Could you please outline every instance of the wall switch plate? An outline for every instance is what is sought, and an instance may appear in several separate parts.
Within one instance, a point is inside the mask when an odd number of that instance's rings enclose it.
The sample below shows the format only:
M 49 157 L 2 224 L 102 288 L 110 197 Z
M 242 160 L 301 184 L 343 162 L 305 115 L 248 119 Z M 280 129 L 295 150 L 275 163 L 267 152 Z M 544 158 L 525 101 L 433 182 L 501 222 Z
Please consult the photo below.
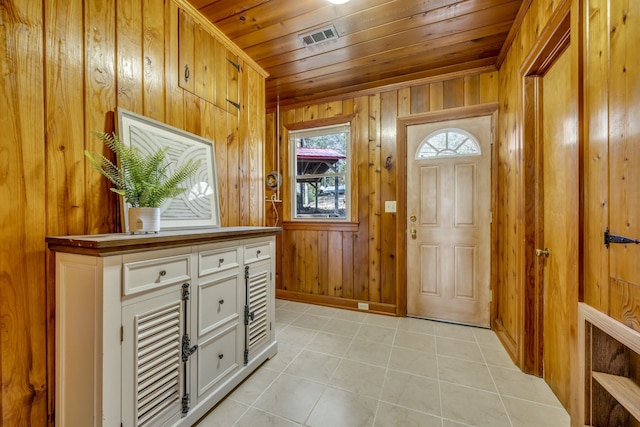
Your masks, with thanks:
M 361 310 L 369 310 L 369 304 L 367 303 L 363 303 L 359 302 L 358 305 L 358 309 Z
M 396 201 L 385 201 L 385 212 L 388 213 L 395 213 L 396 211 Z

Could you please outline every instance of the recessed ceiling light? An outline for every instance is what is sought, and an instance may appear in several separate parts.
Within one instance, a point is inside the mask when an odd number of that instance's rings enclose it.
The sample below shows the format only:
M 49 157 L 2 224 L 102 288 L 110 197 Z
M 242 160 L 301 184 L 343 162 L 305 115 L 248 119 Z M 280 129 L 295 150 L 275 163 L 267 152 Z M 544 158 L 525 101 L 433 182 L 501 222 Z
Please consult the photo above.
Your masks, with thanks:
M 327 0 L 331 3 L 336 4 L 343 4 L 348 2 L 350 0 Z

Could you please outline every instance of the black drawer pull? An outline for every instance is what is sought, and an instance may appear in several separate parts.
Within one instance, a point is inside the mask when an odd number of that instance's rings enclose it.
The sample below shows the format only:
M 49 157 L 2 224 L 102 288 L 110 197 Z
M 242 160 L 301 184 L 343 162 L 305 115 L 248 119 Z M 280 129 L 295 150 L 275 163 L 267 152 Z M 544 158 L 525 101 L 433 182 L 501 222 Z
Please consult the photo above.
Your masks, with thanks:
M 167 274 L 166 270 L 163 270 L 159 272 L 159 275 L 162 277 L 166 275 Z
M 218 301 L 220 305 L 224 304 L 225 300 L 224 302 L 224 299 L 221 299 Z
M 222 360 L 224 356 L 222 353 L 218 355 L 218 357 L 221 361 Z

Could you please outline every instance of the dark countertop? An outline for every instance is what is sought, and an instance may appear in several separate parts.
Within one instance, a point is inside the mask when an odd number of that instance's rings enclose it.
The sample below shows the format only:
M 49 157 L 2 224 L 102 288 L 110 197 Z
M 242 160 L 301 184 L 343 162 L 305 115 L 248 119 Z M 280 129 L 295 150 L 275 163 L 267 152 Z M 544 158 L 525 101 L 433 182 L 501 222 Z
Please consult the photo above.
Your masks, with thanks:
M 99 256 L 103 256 L 135 252 L 148 249 L 157 249 L 181 246 L 186 246 L 232 240 L 261 237 L 274 236 L 280 233 L 281 228 L 277 227 L 238 226 L 230 227 L 172 230 L 161 231 L 156 234 L 133 234 L 125 233 L 85 235 L 49 236 L 45 239 L 50 250 L 60 252 Z

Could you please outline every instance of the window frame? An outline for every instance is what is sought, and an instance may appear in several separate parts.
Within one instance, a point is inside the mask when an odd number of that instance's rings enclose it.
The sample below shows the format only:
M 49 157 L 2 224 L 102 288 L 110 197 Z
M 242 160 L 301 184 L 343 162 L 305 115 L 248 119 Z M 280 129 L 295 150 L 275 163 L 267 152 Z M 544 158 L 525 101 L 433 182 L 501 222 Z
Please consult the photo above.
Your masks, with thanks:
M 475 156 L 482 156 L 482 151 L 479 140 L 471 133 L 463 129 L 455 127 L 445 127 L 447 128 L 442 128 L 435 131 L 426 136 L 419 144 L 414 155 L 414 160 L 427 160 L 466 157 Z M 475 153 L 460 153 L 456 152 L 455 154 L 440 154 L 448 150 L 439 150 L 434 156 L 420 156 L 423 147 L 427 144 L 434 148 L 435 148 L 429 141 L 434 137 L 443 134 L 447 134 L 447 141 L 449 133 L 456 133 L 464 136 L 474 145 L 477 150 Z M 457 147 L 459 148 L 466 143 L 466 142 Z
M 339 121 L 332 121 L 330 124 L 325 121 L 320 121 L 315 126 L 305 122 L 305 126 L 294 129 L 288 129 L 289 165 L 291 179 L 289 188 L 290 206 L 290 220 L 297 222 L 329 222 L 340 223 L 349 222 L 351 218 L 352 200 L 351 182 L 353 169 L 352 165 L 353 159 L 353 152 L 352 148 L 353 142 L 352 124 L 349 118 L 342 117 Z M 297 147 L 296 140 L 301 137 L 318 136 L 340 132 L 346 129 L 347 134 L 345 146 L 346 156 L 346 170 L 341 173 L 320 174 L 320 176 L 338 176 L 343 177 L 345 186 L 344 197 L 345 202 L 344 217 L 324 216 L 311 216 L 311 214 L 299 214 L 297 211 L 297 190 L 299 177 L 297 174 Z

